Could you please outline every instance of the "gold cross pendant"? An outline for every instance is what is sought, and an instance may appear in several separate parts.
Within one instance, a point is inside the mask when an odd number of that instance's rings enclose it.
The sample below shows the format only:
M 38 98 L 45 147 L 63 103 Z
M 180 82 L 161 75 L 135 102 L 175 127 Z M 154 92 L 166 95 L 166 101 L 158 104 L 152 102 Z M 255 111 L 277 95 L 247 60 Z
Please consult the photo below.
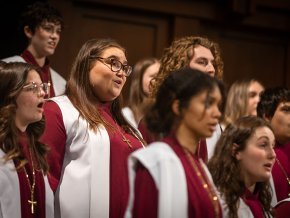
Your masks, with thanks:
M 128 139 L 123 135 L 122 136 L 122 140 L 126 143 L 128 144 L 129 148 L 133 148 L 132 147 L 130 140 Z
M 38 201 L 33 201 L 33 197 L 31 200 L 28 200 L 28 203 L 31 204 L 31 213 L 34 214 L 34 207 L 36 206 L 37 202 Z

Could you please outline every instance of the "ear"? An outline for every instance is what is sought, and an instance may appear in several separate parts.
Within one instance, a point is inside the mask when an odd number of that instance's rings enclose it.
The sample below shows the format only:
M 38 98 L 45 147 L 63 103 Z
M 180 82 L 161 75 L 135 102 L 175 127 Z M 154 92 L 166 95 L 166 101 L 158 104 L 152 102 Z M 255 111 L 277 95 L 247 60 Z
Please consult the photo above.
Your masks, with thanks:
M 232 156 L 236 158 L 237 160 L 241 160 L 241 156 L 239 150 L 238 152 L 239 145 L 235 143 L 233 143 L 232 148 Z
M 172 104 L 171 108 L 174 114 L 178 116 L 180 115 L 179 106 L 179 100 L 174 100 Z
M 263 119 L 267 121 L 268 122 L 272 121 L 270 120 L 272 119 L 268 116 L 265 115 L 267 114 L 263 114 Z
M 24 34 L 25 34 L 27 38 L 31 39 L 33 35 L 33 34 L 30 28 L 28 27 L 30 26 L 25 26 L 24 29 Z

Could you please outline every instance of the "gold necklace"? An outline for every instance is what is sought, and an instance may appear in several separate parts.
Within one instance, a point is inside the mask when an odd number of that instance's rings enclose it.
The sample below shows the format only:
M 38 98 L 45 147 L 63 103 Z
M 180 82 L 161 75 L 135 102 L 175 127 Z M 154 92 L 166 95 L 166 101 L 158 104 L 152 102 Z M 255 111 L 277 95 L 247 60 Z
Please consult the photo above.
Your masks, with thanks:
M 36 205 L 37 205 L 37 201 L 34 199 L 34 195 L 36 182 L 35 170 L 32 157 L 30 149 L 29 148 L 30 160 L 31 158 L 32 172 L 32 184 L 31 184 L 28 173 L 27 172 L 25 166 L 23 166 L 23 167 L 25 174 L 30 190 L 30 200 L 28 200 L 28 204 L 30 204 L 31 208 L 31 213 L 34 214 Z
M 286 179 L 288 183 L 289 186 L 290 184 L 290 180 L 286 172 L 286 171 L 282 165 L 278 158 L 276 158 L 276 160 L 282 172 L 286 178 Z M 290 193 L 288 193 L 288 197 L 290 197 Z
M 116 128 L 119 133 L 120 133 L 122 137 L 122 141 L 126 143 L 131 150 L 133 148 L 131 142 L 128 138 L 126 138 L 122 131 L 123 129 L 119 127 L 118 122 L 117 124 L 116 120 L 114 120 L 115 123 L 117 128 Z M 135 133 L 135 132 L 130 129 L 130 131 L 135 138 L 140 142 L 143 148 L 145 148 L 145 145 L 143 141 L 139 139 L 139 138 Z
M 199 169 L 190 153 L 187 148 L 183 147 L 182 147 L 190 163 L 203 185 L 203 187 L 206 191 L 211 202 L 213 206 L 215 214 L 215 217 L 220 217 L 220 206 L 217 195 L 209 181 L 207 177 L 203 175 L 206 175 L 204 171 L 203 174 Z M 200 163 L 202 164 L 201 160 L 199 158 Z

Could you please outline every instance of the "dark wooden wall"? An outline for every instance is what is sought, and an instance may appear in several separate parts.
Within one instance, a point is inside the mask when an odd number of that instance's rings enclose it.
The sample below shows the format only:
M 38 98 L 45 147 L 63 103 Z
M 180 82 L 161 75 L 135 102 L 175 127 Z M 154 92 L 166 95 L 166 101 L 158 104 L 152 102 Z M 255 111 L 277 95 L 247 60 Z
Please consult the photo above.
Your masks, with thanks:
M 198 35 L 205 36 L 219 43 L 221 47 L 225 68 L 224 80 L 229 86 L 234 80 L 245 78 L 255 78 L 261 81 L 266 87 L 282 85 L 290 87 L 290 1 L 283 0 L 176 0 L 49 0 L 49 2 L 59 9 L 64 15 L 66 26 L 62 36 L 60 44 L 54 56 L 50 58 L 53 67 L 67 78 L 73 60 L 81 46 L 85 41 L 91 38 L 111 37 L 116 39 L 127 48 L 129 63 L 133 65 L 141 58 L 148 56 L 160 57 L 165 47 L 169 46 L 173 39 L 189 35 Z M 128 83 L 125 88 L 125 96 L 128 92 Z

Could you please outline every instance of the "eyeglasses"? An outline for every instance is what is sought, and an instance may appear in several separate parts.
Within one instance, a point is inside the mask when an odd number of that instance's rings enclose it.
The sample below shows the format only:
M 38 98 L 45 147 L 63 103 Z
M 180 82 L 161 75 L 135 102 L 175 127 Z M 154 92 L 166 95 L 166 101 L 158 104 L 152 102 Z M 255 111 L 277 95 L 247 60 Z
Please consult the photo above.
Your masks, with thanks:
M 51 84 L 50 83 L 46 83 L 36 84 L 35 82 L 31 82 L 31 83 L 24 86 L 23 87 L 24 90 L 31 91 L 34 93 L 38 93 L 36 94 L 41 95 L 41 91 L 43 91 L 45 93 L 45 97 L 50 97 L 50 88 Z
M 108 58 L 96 57 L 92 56 L 92 58 L 96 58 L 97 59 L 101 62 L 107 66 L 106 64 L 108 64 L 110 65 L 110 69 L 114 72 L 120 72 L 118 71 L 123 70 L 123 73 L 124 71 L 126 77 L 127 77 L 131 74 L 132 70 L 132 67 L 129 65 L 125 65 L 123 64 L 119 61 L 114 58 Z

